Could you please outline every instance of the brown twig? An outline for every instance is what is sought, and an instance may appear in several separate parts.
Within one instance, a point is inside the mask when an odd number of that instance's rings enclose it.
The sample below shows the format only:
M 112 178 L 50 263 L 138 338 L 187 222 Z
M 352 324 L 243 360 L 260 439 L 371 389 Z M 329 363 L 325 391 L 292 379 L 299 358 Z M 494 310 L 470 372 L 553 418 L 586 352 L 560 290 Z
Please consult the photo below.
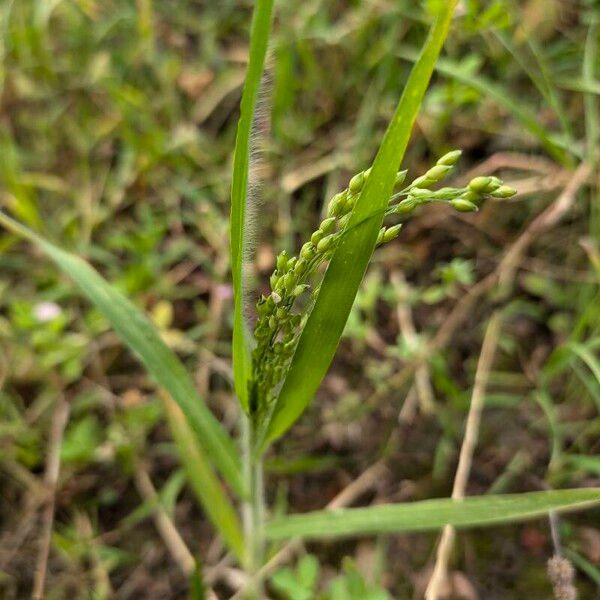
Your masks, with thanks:
M 460 500 L 464 498 L 480 427 L 485 395 L 490 371 L 493 363 L 501 327 L 501 313 L 497 310 L 492 316 L 487 327 L 477 368 L 472 396 L 466 424 L 465 431 L 451 497 L 455 500 Z M 437 600 L 440 595 L 440 591 L 447 578 L 448 563 L 454 542 L 455 530 L 453 526 L 445 525 L 437 551 L 436 562 L 425 596 L 426 600 Z
M 52 530 L 53 526 L 57 489 L 60 470 L 60 453 L 65 428 L 68 420 L 69 410 L 69 403 L 62 397 L 56 404 L 53 415 L 52 420 L 46 460 L 46 466 L 43 480 L 47 490 L 47 496 L 42 516 L 42 531 L 40 537 L 40 543 L 36 565 L 32 595 L 32 600 L 39 600 L 44 597 L 44 593 Z
M 143 500 L 149 502 L 153 506 L 152 514 L 155 525 L 165 544 L 171 555 L 184 575 L 189 576 L 192 574 L 195 568 L 195 561 L 192 554 L 188 548 L 169 515 L 163 507 L 157 493 L 146 469 L 139 463 L 134 472 L 134 480 L 139 493 Z

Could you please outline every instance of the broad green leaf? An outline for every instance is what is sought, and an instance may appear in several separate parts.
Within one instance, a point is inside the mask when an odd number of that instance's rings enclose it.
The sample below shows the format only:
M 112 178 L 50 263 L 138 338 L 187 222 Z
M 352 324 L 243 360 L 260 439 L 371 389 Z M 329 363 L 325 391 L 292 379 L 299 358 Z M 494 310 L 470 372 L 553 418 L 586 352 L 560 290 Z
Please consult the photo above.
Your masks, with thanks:
M 206 453 L 237 493 L 242 493 L 241 472 L 234 442 L 224 430 L 197 392 L 189 375 L 177 356 L 168 348 L 146 316 L 127 298 L 105 280 L 85 261 L 45 240 L 1 212 L 0 223 L 12 232 L 33 242 L 62 270 L 69 275 L 87 297 L 109 321 L 115 331 L 138 357 L 160 386 L 164 388 L 179 405 L 195 432 Z
M 186 472 L 189 483 L 204 509 L 207 516 L 219 532 L 223 540 L 243 565 L 244 559 L 244 541 L 241 526 L 236 512 L 217 477 L 216 477 L 202 448 L 198 443 L 180 408 L 166 393 L 163 398 L 165 408 L 173 437 L 178 449 L 178 454 Z
M 600 505 L 600 488 L 583 488 L 504 495 L 471 497 L 463 500 L 437 499 L 401 504 L 388 504 L 369 507 L 318 511 L 275 518 L 266 524 L 267 539 L 276 540 L 292 538 L 305 538 L 316 539 L 376 534 L 435 530 L 449 524 L 458 528 L 499 524 L 544 516 L 550 511 L 578 510 Z
M 536 113 L 521 101 L 509 95 L 498 85 L 480 75 L 468 73 L 456 63 L 447 59 L 440 59 L 435 66 L 436 71 L 447 77 L 458 81 L 479 91 L 484 95 L 492 98 L 507 110 L 531 133 L 537 138 L 548 154 L 562 164 L 568 164 L 570 160 L 565 150 L 572 153 L 576 150 L 574 146 L 562 143 L 551 136 L 547 130 L 540 124 Z M 413 61 L 417 58 L 414 49 L 402 46 L 396 50 L 397 55 L 406 60 Z
M 405 152 L 415 119 L 449 28 L 456 1 L 449 1 L 440 10 L 419 57 L 413 68 L 391 122 L 387 130 L 372 167 L 372 171 L 359 197 L 346 230 L 330 262 L 313 309 L 303 330 L 294 356 L 277 401 L 266 434 L 267 442 L 278 437 L 289 428 L 307 407 L 317 390 L 334 356 L 354 300 L 372 254 L 387 205 L 393 190 L 395 177 Z
M 247 228 L 246 217 L 250 151 L 250 136 L 263 70 L 270 32 L 274 0 L 257 0 L 252 18 L 249 60 L 248 69 L 241 101 L 240 114 L 237 131 L 234 158 L 231 199 L 230 236 L 230 247 L 234 294 L 233 361 L 234 381 L 236 394 L 244 409 L 248 413 L 248 398 L 247 383 L 250 377 L 251 364 L 247 330 L 243 314 L 244 306 L 244 290 L 243 263 Z

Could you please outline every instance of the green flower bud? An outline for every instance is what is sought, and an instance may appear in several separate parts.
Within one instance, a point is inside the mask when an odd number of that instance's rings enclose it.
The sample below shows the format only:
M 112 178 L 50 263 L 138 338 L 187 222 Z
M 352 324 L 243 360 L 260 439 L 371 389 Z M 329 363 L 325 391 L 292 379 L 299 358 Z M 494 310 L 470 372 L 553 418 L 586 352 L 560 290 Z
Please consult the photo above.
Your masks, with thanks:
M 277 265 L 277 270 L 281 273 L 285 273 L 286 271 L 288 258 L 287 253 L 285 250 L 278 255 L 276 263 Z
M 411 212 L 415 209 L 418 204 L 417 198 L 412 197 L 408 197 L 396 205 L 393 209 L 393 214 L 407 214 Z
M 298 259 L 294 256 L 295 257 L 290 258 L 287 263 L 286 269 L 289 271 L 294 269 Z
M 263 317 L 267 316 L 270 312 L 270 309 L 268 304 L 267 304 L 265 296 L 263 294 L 257 304 L 257 310 L 259 317 Z
M 270 279 L 270 285 L 271 289 L 275 289 L 276 288 L 280 278 L 278 271 L 275 271 L 271 274 Z
M 330 234 L 319 241 L 317 245 L 317 252 L 322 253 L 328 250 L 332 245 L 337 234 Z
M 421 199 L 430 198 L 433 194 L 431 190 L 418 187 L 414 187 L 413 189 L 412 187 L 409 193 L 409 197 L 411 197 Z
M 435 181 L 430 179 L 427 175 L 422 175 L 413 181 L 411 185 L 411 188 L 424 188 L 434 183 L 435 183 Z
M 379 231 L 378 236 L 376 241 L 376 245 L 379 245 L 383 243 L 384 236 L 386 232 L 386 228 L 384 227 L 382 227 Z
M 319 230 L 316 230 L 311 236 L 310 241 L 316 246 L 319 242 L 324 236 L 325 235 L 323 231 Z
M 492 178 L 484 176 L 479 176 L 481 177 L 476 177 L 470 181 L 468 185 L 469 189 L 475 192 L 482 193 L 488 192 L 487 191 L 488 186 L 492 183 Z
M 322 221 L 319 227 L 320 230 L 325 233 L 328 233 L 334 228 L 336 220 L 335 217 L 331 217 Z
M 467 200 L 462 197 L 454 199 L 449 202 L 457 211 L 462 212 L 475 212 L 479 209 L 475 204 Z
M 297 275 L 298 277 L 302 276 L 305 272 L 308 265 L 308 261 L 303 258 L 300 258 L 296 263 L 294 267 L 294 271 Z
M 348 195 L 341 209 L 341 217 L 351 213 L 356 203 L 357 197 L 356 195 L 348 194 Z
M 356 193 L 360 192 L 364 184 L 365 178 L 365 173 L 361 172 L 351 178 L 348 188 L 351 192 Z
M 387 228 L 383 236 L 383 243 L 387 243 L 393 240 L 398 236 L 402 226 L 402 224 L 398 224 L 391 227 Z
M 310 286 L 307 284 L 301 284 L 297 286 L 296 286 L 291 295 L 295 298 L 296 298 L 305 292 Z M 295 315 L 298 316 L 300 315 Z
M 338 216 L 342 214 L 342 210 L 344 206 L 347 196 L 347 191 L 345 190 L 333 196 L 329 203 L 327 212 L 328 216 Z
M 364 171 L 365 181 L 367 177 L 368 178 L 372 171 L 372 167 L 369 167 L 368 169 Z
M 430 179 L 435 182 L 441 181 L 452 168 L 451 166 L 437 164 L 426 172 L 424 176 Z
M 313 242 L 306 242 L 302 247 L 300 253 L 300 257 L 303 258 L 308 261 L 309 260 L 313 258 L 315 254 L 315 248 L 314 244 L 311 243 Z
M 269 327 L 271 330 L 275 330 L 277 328 L 277 324 L 278 322 L 275 316 L 273 315 L 270 317 L 269 318 L 268 323 Z
M 395 180 L 394 187 L 398 187 L 404 183 L 408 171 L 406 170 L 402 170 L 397 173 L 396 176 Z
M 467 190 L 469 191 L 464 192 L 460 197 L 465 200 L 467 200 L 474 203 L 478 202 L 482 200 L 482 196 L 478 193 L 471 190 Z
M 440 165 L 454 166 L 462 154 L 462 150 L 454 150 L 449 152 L 444 155 L 439 159 L 438 158 L 437 164 Z
M 351 216 L 350 212 L 339 219 L 339 226 L 341 230 L 343 230 L 349 222 Z
M 293 290 L 295 285 L 297 281 L 297 276 L 292 270 L 285 275 L 283 281 L 285 289 L 289 291 Z
M 286 318 L 288 314 L 285 308 L 281 307 L 278 307 L 276 311 L 275 315 L 277 319 L 282 320 Z
M 498 198 L 504 199 L 505 198 L 509 198 L 515 195 L 517 191 L 509 186 L 505 185 L 502 185 L 491 193 L 491 197 Z

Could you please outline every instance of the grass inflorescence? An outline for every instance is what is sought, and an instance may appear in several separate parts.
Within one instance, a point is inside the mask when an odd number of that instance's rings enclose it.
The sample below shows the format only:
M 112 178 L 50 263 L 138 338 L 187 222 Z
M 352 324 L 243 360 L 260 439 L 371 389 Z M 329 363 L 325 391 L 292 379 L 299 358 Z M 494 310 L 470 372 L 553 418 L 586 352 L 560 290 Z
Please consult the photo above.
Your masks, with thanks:
M 331 257 L 337 245 L 346 232 L 353 209 L 371 171 L 367 169 L 353 176 L 345 189 L 332 197 L 327 205 L 327 216 L 302 246 L 298 255 L 291 256 L 284 250 L 277 256 L 276 266 L 269 279 L 270 293 L 261 296 L 256 305 L 258 318 L 254 327 L 255 347 L 252 353 L 252 378 L 249 386 L 250 412 L 259 423 L 272 404 L 275 391 L 285 374 L 296 347 L 302 329 L 318 291 L 318 281 L 313 277 Z M 388 218 L 396 216 L 404 218 L 423 205 L 435 202 L 448 204 L 460 212 L 474 212 L 486 198 L 504 199 L 512 196 L 517 192 L 497 177 L 479 176 L 473 179 L 464 187 L 445 187 L 435 190 L 430 188 L 441 182 L 450 174 L 461 155 L 461 150 L 453 150 L 438 159 L 434 166 L 405 186 L 407 170 L 398 171 L 395 180 L 395 191 L 384 214 Z M 402 223 L 381 226 L 377 239 L 376 246 L 391 242 L 399 235 Z

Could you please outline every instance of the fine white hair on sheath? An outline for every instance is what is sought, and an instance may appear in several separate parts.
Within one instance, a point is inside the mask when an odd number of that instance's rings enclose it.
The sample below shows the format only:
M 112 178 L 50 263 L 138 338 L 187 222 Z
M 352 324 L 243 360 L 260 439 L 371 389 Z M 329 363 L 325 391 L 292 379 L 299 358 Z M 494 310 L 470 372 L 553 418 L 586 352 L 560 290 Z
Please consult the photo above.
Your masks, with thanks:
M 272 61 L 267 57 L 265 70 L 262 76 L 251 128 L 249 150 L 248 181 L 246 193 L 245 220 L 244 227 L 242 253 L 243 269 L 243 294 L 245 319 L 248 324 L 252 320 L 254 300 L 248 292 L 249 280 L 253 273 L 256 250 L 261 233 L 260 226 L 264 219 L 260 219 L 260 210 L 263 206 L 265 199 L 262 193 L 263 184 L 267 169 L 265 158 L 265 153 L 271 129 L 271 99 L 272 79 L 269 66 Z

